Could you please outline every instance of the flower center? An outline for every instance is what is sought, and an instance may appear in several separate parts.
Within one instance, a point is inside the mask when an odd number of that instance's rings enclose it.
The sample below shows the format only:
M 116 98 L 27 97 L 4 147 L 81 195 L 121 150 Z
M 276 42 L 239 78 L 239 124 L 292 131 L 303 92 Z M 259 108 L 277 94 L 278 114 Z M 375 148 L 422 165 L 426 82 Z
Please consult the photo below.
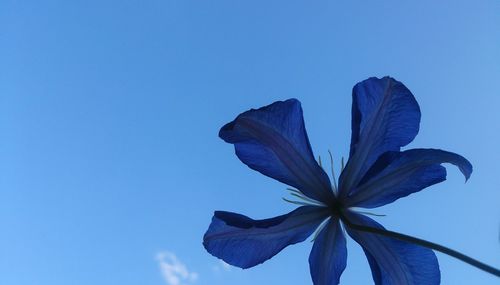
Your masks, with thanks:
M 328 207 L 330 211 L 332 216 L 340 217 L 341 212 L 343 211 L 345 207 L 344 206 L 342 202 L 338 200 L 336 200 L 336 201 L 328 206 Z

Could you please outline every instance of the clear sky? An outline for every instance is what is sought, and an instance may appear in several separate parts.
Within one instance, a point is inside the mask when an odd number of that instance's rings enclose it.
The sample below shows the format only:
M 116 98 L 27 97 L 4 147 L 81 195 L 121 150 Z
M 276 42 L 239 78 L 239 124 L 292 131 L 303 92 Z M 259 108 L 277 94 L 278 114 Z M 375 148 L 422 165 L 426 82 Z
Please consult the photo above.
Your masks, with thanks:
M 406 84 L 416 97 L 422 110 L 421 132 L 409 147 L 434 147 L 456 152 L 471 160 L 475 170 L 467 184 L 456 167 L 448 167 L 448 180 L 372 212 L 388 215 L 377 220 L 387 228 L 438 242 L 500 268 L 500 111 L 500 1 L 452 1 L 279 1 L 267 0 L 241 1 L 135 0 L 29 1 L 1 0 L 0 11 L 0 284 L 13 285 L 163 284 L 180 285 L 311 284 L 307 260 L 312 242 L 291 246 L 263 265 L 247 270 L 227 268 L 203 249 L 202 238 L 214 210 L 236 211 L 255 218 L 265 218 L 286 213 L 294 208 L 281 200 L 286 186 L 245 167 L 234 154 L 233 147 L 216 137 L 220 127 L 243 111 L 295 96 L 302 102 L 307 130 L 315 155 L 327 156 L 329 148 L 337 159 L 348 154 L 350 138 L 351 87 L 367 77 L 390 75 Z M 498 279 L 439 253 L 443 284 L 498 284 Z M 369 267 L 359 246 L 348 238 L 348 262 L 341 284 L 372 284 Z M 165 273 L 178 269 L 179 284 Z

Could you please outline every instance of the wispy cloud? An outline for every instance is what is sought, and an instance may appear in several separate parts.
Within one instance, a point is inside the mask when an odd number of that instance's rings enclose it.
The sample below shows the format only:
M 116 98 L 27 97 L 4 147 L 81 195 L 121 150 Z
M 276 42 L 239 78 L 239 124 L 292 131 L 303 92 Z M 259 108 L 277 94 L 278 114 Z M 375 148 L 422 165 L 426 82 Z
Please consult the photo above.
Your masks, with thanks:
M 159 264 L 161 272 L 165 280 L 168 285 L 184 285 L 194 283 L 198 279 L 198 275 L 196 272 L 192 272 L 187 269 L 186 265 L 181 262 L 172 252 L 165 251 L 157 253 L 156 257 Z

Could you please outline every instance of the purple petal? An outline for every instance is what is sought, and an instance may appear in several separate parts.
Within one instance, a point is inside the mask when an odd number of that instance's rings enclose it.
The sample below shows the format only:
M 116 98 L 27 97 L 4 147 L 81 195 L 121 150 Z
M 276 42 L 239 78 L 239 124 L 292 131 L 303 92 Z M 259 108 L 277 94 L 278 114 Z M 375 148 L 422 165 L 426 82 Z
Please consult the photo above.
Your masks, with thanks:
M 235 145 L 235 151 L 240 160 L 251 168 L 261 173 L 298 189 L 307 196 L 318 201 L 326 202 L 332 199 L 333 194 L 328 176 L 317 163 L 312 152 L 304 125 L 302 111 L 299 100 L 291 99 L 286 101 L 279 101 L 256 110 L 252 109 L 239 115 L 236 119 L 221 128 L 219 136 L 227 142 Z
M 446 178 L 446 169 L 439 164 L 444 163 L 451 163 L 457 166 L 468 180 L 472 172 L 472 165 L 463 157 L 455 153 L 434 149 L 413 149 L 402 152 L 389 152 L 383 155 L 367 173 L 367 181 L 363 178 L 361 185 L 352 191 L 345 203 L 347 207 L 359 207 L 372 208 L 381 206 L 392 202 L 398 199 L 419 191 L 431 185 L 444 181 Z
M 250 218 L 236 213 L 217 211 L 212 219 L 212 222 L 204 236 L 203 244 L 206 250 L 213 255 L 223 260 L 227 263 L 242 268 L 249 268 L 264 262 L 278 253 L 287 246 L 293 244 L 303 241 L 312 234 L 317 227 L 328 215 L 328 210 L 322 207 L 308 206 L 303 206 L 285 215 L 263 220 L 254 220 Z
M 440 284 L 440 273 L 438 261 L 433 251 L 427 248 L 371 233 L 353 230 L 346 227 L 348 233 L 356 242 L 362 246 L 371 268 L 372 272 L 372 276 L 376 285 L 436 285 Z M 382 229 L 384 227 L 367 217 L 353 212 L 349 212 L 345 214 L 352 223 Z
M 339 222 L 338 218 L 331 218 L 327 223 L 315 240 L 309 259 L 310 271 L 314 285 L 336 285 L 340 283 L 340 277 L 346 266 L 347 256 L 346 240 Z
M 352 132 L 350 157 L 345 169 L 341 175 L 339 183 L 342 198 L 347 196 L 352 189 L 358 185 L 361 179 L 380 155 L 388 151 L 399 151 L 401 147 L 406 145 L 412 141 L 418 132 L 420 120 L 420 110 L 417 102 L 409 90 L 401 83 L 390 77 L 385 77 L 381 79 L 371 78 L 356 84 L 353 90 L 352 121 Z

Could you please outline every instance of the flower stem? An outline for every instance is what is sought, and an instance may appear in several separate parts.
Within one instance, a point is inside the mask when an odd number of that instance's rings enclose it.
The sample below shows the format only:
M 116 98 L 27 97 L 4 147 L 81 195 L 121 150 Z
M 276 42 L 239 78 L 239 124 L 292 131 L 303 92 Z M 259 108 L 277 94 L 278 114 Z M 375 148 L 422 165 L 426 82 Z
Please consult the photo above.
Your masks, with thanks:
M 456 258 L 477 268 L 494 275 L 500 278 L 500 269 L 495 268 L 470 257 L 459 252 L 444 246 L 431 242 L 411 236 L 392 231 L 360 225 L 354 224 L 350 222 L 341 212 L 340 217 L 344 224 L 351 228 L 355 230 L 371 233 L 393 238 L 425 247 L 432 249 Z

